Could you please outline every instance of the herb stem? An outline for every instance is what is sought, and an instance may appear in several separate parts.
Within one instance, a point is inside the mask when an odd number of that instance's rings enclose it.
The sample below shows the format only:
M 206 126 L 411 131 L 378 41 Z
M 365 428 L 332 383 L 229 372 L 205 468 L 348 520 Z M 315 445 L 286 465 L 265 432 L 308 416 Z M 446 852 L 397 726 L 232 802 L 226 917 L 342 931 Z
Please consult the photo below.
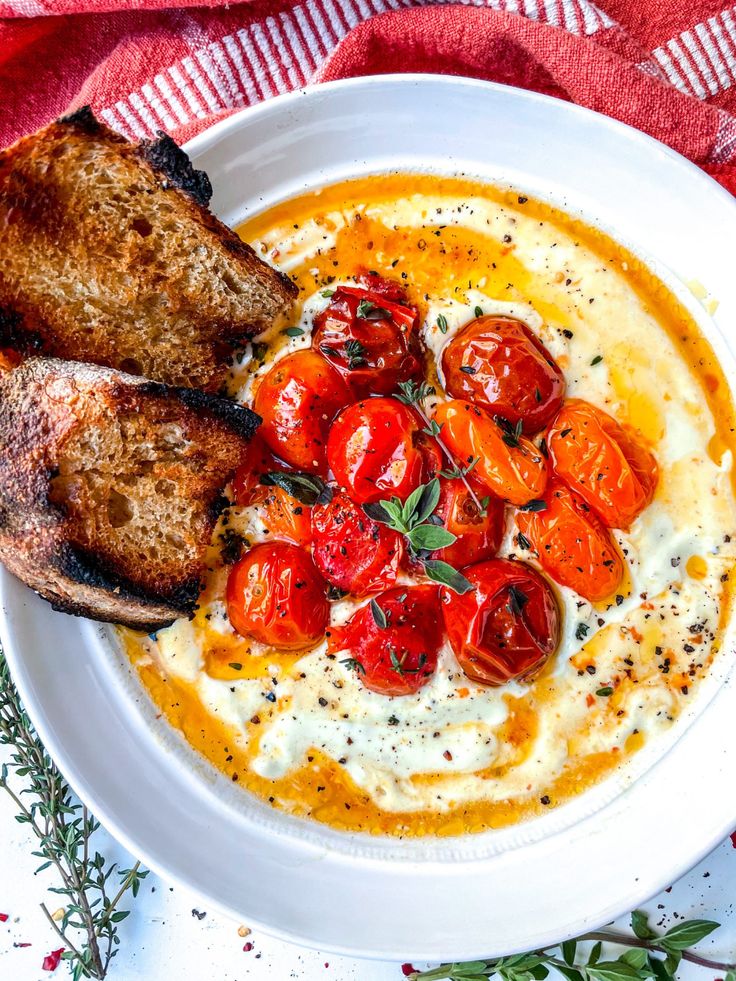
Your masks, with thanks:
M 666 949 L 655 940 L 650 941 L 614 931 L 593 931 L 578 938 L 580 942 L 591 941 L 598 941 L 628 947 L 634 947 L 663 953 L 667 953 Z M 736 971 L 736 963 L 721 962 L 705 958 L 689 950 L 682 950 L 681 954 L 683 959 L 700 966 L 716 970 L 721 970 L 725 972 Z
M 46 905 L 42 902 L 40 907 L 52 928 L 56 933 L 64 945 L 81 961 L 83 961 L 83 956 L 80 952 L 62 931 L 50 913 Z
M 484 509 L 478 497 L 474 491 L 464 472 L 462 467 L 458 467 L 457 461 L 442 439 L 440 435 L 434 434 L 434 439 L 451 465 L 458 468 L 460 477 L 466 488 L 470 496 L 478 510 L 479 514 L 483 514 Z M 426 412 L 420 399 L 415 402 L 415 407 L 425 423 L 429 426 L 431 421 Z
M 0 744 L 10 748 L 10 759 L 0 767 L 0 790 L 5 791 L 17 809 L 17 817 L 38 840 L 38 850 L 33 854 L 45 859 L 38 871 L 53 865 L 62 886 L 51 890 L 65 896 L 64 914 L 59 924 L 54 920 L 45 904 L 41 904 L 42 911 L 62 943 L 73 981 L 83 978 L 105 979 L 119 942 L 116 923 L 128 913 L 116 913 L 116 908 L 126 890 L 132 887 L 133 896 L 137 895 L 139 880 L 147 875 L 137 863 L 131 870 L 118 872 L 123 881 L 113 900 L 108 900 L 107 883 L 116 866 L 108 864 L 97 851 L 92 859 L 91 838 L 100 826 L 84 805 L 77 801 L 40 741 L 23 707 L 10 675 L 7 663 L 0 648 Z M 8 776 L 11 771 L 27 785 L 18 791 L 9 785 Z M 78 930 L 81 941 L 74 943 L 69 937 L 72 930 Z

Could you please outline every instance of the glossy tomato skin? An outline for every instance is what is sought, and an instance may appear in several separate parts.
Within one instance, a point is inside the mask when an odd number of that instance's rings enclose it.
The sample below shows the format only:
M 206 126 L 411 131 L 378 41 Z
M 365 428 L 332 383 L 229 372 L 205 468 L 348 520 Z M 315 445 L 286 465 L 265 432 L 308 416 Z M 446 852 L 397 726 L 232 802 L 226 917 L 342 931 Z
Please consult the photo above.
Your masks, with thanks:
M 454 399 L 437 406 L 434 418 L 442 427 L 442 439 L 457 459 L 467 465 L 477 458 L 471 474 L 497 496 L 517 506 L 541 496 L 547 481 L 546 465 L 542 452 L 524 435 L 511 441 L 516 445 L 509 445 L 509 436 L 486 411 L 464 400 Z
M 327 582 L 358 597 L 388 588 L 395 583 L 403 552 L 403 538 L 393 530 L 372 520 L 345 494 L 335 493 L 329 503 L 315 506 L 312 511 L 313 560 Z
M 270 449 L 294 469 L 327 476 L 326 450 L 327 438 L 333 418 L 353 400 L 347 387 L 338 372 L 317 352 L 307 349 L 287 356 L 275 363 L 261 381 L 255 394 L 254 409 L 264 419 L 259 432 Z
M 379 295 L 388 301 L 409 307 L 406 289 L 402 282 L 382 276 L 376 272 L 363 269 L 358 273 L 357 280 L 358 285 L 370 291 Z
M 244 637 L 251 637 L 266 645 L 283 650 L 302 650 L 314 645 L 324 636 L 329 616 L 329 606 L 326 596 L 326 586 L 308 553 L 302 548 L 283 542 L 258 544 L 233 566 L 229 576 L 226 593 L 228 615 L 233 628 Z
M 498 686 L 511 680 L 529 677 L 538 671 L 557 648 L 560 632 L 560 613 L 556 598 L 550 586 L 542 576 L 524 563 L 500 559 L 493 559 L 464 569 L 463 573 L 473 586 L 473 590 L 460 595 L 443 586 L 441 599 L 445 624 L 449 640 L 459 664 L 467 676 L 480 684 Z
M 355 403 L 343 411 L 334 422 L 328 438 L 327 455 L 329 465 L 340 487 L 357 503 L 362 504 L 396 496 L 403 500 L 417 487 L 431 478 L 439 465 L 439 451 L 420 433 L 424 423 L 414 410 L 394 398 L 378 397 Z
M 353 659 L 357 677 L 366 688 L 383 695 L 396 696 L 411 694 L 417 691 L 429 681 L 436 668 L 438 652 L 443 642 L 442 620 L 437 587 L 429 585 L 395 587 L 376 596 L 375 600 L 386 618 L 386 627 L 380 627 L 376 622 L 370 604 L 361 607 L 343 627 L 332 629 L 328 647 L 332 653 L 344 652 L 344 657 Z
M 608 527 L 626 529 L 652 500 L 658 481 L 657 460 L 628 427 L 623 427 L 611 416 L 587 402 L 577 399 L 567 400 L 550 427 L 547 436 L 547 445 L 554 470 L 570 488 L 582 497 Z
M 273 539 L 283 539 L 304 547 L 309 546 L 312 540 L 311 515 L 312 508 L 303 504 L 279 487 L 267 487 L 267 496 L 255 505 L 265 529 Z
M 546 573 L 557 582 L 570 588 L 591 602 L 599 602 L 612 596 L 620 586 L 624 575 L 623 561 L 610 532 L 586 503 L 559 479 L 554 479 L 548 485 L 543 499 L 547 508 L 532 512 L 518 511 L 516 520 L 519 530 L 531 543 L 538 554 L 540 564 Z
M 263 474 L 274 470 L 284 468 L 277 461 L 272 452 L 260 435 L 256 434 L 251 440 L 246 450 L 245 459 L 234 475 L 232 483 L 232 490 L 235 503 L 242 508 L 264 500 L 268 495 L 270 488 L 260 483 L 260 479 Z
M 456 541 L 432 553 L 431 558 L 446 562 L 456 569 L 495 557 L 504 536 L 505 518 L 504 502 L 480 488 L 477 495 L 481 501 L 488 496 L 485 514 L 481 513 L 463 481 L 458 478 L 452 479 L 440 478 L 440 498 L 435 513 L 440 517 L 445 528 L 456 536 Z
M 357 287 L 337 287 L 327 308 L 314 319 L 313 345 L 343 377 L 357 399 L 375 395 L 387 395 L 397 390 L 399 382 L 421 378 L 424 373 L 424 357 L 418 334 L 417 310 L 388 299 L 387 293 L 393 292 L 384 285 L 387 281 L 378 284 L 381 292 Z
M 561 406 L 565 390 L 564 375 L 540 340 L 523 322 L 511 317 L 487 315 L 476 318 L 464 326 L 445 347 L 441 358 L 446 392 L 454 397 L 470 401 L 515 424 L 520 420 L 525 434 L 537 433 L 549 423 Z

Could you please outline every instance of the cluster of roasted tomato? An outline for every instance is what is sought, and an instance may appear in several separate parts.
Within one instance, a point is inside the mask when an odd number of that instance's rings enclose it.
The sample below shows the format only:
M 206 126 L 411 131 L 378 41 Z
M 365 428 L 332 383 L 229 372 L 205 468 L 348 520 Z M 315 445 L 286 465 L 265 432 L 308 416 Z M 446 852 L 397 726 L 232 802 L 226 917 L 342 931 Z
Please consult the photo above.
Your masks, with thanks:
M 558 645 L 560 610 L 550 582 L 527 562 L 496 558 L 505 531 L 507 507 L 515 508 L 514 553 L 532 556 L 549 577 L 595 603 L 614 597 L 624 576 L 624 561 L 609 529 L 626 529 L 652 498 L 657 482 L 657 461 L 635 436 L 603 411 L 577 398 L 565 401 L 565 375 L 535 335 L 518 319 L 479 315 L 452 336 L 442 351 L 440 379 L 447 399 L 427 397 L 425 353 L 418 334 L 419 318 L 400 285 L 367 273 L 352 287 L 339 286 L 313 324 L 312 347 L 283 357 L 260 379 L 253 404 L 264 422 L 233 487 L 237 505 L 257 504 L 273 540 L 252 547 L 230 572 L 227 594 L 229 618 L 237 632 L 280 650 L 301 651 L 328 637 L 328 651 L 352 667 L 366 688 L 391 696 L 416 692 L 432 675 L 445 634 L 463 671 L 476 682 L 492 685 L 535 674 Z M 391 500 L 398 507 L 435 480 L 436 506 L 422 520 L 447 531 L 442 548 L 421 551 L 389 520 L 375 520 L 377 503 Z M 342 626 L 329 628 L 330 601 L 345 596 L 370 599 Z M 311 480 L 325 489 L 310 507 L 293 488 Z M 432 564 L 459 571 L 454 581 L 426 575 Z M 400 395 L 414 382 L 415 402 Z

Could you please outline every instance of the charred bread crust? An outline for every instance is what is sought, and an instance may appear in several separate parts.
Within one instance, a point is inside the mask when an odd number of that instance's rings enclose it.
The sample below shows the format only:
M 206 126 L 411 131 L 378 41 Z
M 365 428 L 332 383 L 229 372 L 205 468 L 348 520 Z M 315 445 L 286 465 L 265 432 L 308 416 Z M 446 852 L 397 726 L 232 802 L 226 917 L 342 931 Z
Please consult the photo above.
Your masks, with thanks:
M 60 611 L 150 631 L 168 625 L 179 617 L 193 612 L 200 591 L 207 541 L 202 543 L 202 560 L 192 574 L 172 575 L 167 580 L 141 584 L 121 574 L 105 556 L 93 554 L 76 540 L 64 506 L 54 503 L 50 495 L 68 439 L 82 426 L 99 426 L 102 434 L 118 413 L 136 413 L 143 405 L 159 401 L 185 425 L 187 419 L 196 417 L 209 438 L 227 438 L 244 449 L 260 421 L 257 415 L 244 407 L 193 390 L 172 388 L 98 366 L 33 357 L 0 379 L 0 562 Z M 211 491 L 211 499 L 203 498 L 211 531 L 226 501 L 219 482 Z M 221 474 L 223 486 L 233 471 Z M 92 419 L 90 423 L 87 410 L 93 401 Z M 199 448 L 206 455 L 206 444 Z
M 212 185 L 206 172 L 194 168 L 188 156 L 171 137 L 159 129 L 157 139 L 152 141 L 143 141 L 139 144 L 138 153 L 153 169 L 162 175 L 173 185 L 185 193 L 203 208 L 208 208 L 213 192 Z
M 0 344 L 27 356 L 35 353 L 107 365 L 168 383 L 219 392 L 227 378 L 233 351 L 251 337 L 269 327 L 295 300 L 299 291 L 290 278 L 263 261 L 256 252 L 208 210 L 210 183 L 168 135 L 136 146 L 95 118 L 87 106 L 0 151 L 0 254 L 7 249 L 14 261 L 0 266 Z M 145 350 L 150 335 L 154 354 L 159 327 L 155 304 L 161 296 L 173 337 L 181 330 L 180 352 L 162 361 Z M 180 240 L 199 239 L 205 258 L 189 291 L 181 291 Z M 116 184 L 101 192 L 107 217 L 97 219 L 99 200 L 92 209 L 88 197 L 98 185 L 91 176 L 79 181 L 79 171 L 106 173 L 119 167 L 122 204 L 116 204 Z M 147 233 L 138 232 L 131 219 L 139 198 L 144 223 L 150 220 L 157 234 L 156 263 L 145 260 Z M 92 302 L 88 314 L 79 298 L 87 281 L 105 292 L 106 303 Z M 87 279 L 74 286 L 75 269 L 86 269 Z M 170 227 L 157 223 L 159 214 L 171 214 Z M 235 278 L 239 289 L 229 291 L 230 276 Z M 135 349 L 147 353 L 139 364 Z M 133 337 L 138 348 L 128 347 Z
M 0 306 L 0 348 L 5 347 L 11 348 L 26 356 L 40 352 L 43 347 L 43 338 L 34 330 L 24 328 L 23 323 L 24 319 L 22 314 L 10 307 Z
M 93 593 L 112 594 L 120 607 L 120 613 L 105 621 L 137 629 L 155 630 L 169 625 L 181 616 L 190 614 L 195 608 L 202 586 L 200 579 L 195 578 L 184 581 L 166 593 L 145 592 L 129 581 L 108 568 L 94 556 L 71 545 L 65 545 L 59 551 L 57 569 L 63 577 Z M 100 620 L 99 607 L 69 598 L 58 597 L 50 602 L 55 611 Z M 165 611 L 166 620 L 152 617 L 156 608 Z M 144 620 L 126 613 L 132 609 L 143 611 Z
M 69 125 L 86 134 L 92 136 L 98 135 L 106 128 L 95 116 L 91 107 L 88 103 L 73 111 L 58 118 L 57 123 L 62 124 Z M 115 134 L 120 143 L 126 142 L 123 137 Z

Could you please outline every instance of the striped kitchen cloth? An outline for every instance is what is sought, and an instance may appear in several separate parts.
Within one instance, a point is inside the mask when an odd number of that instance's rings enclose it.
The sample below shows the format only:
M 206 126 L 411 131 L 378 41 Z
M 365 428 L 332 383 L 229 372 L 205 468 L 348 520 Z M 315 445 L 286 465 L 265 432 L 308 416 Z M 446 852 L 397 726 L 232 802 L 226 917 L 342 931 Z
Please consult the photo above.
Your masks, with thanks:
M 691 158 L 736 194 L 736 5 L 712 0 L 467 0 L 255 0 L 240 4 L 183 0 L 173 9 L 169 0 L 0 0 L 0 146 L 73 107 L 87 103 L 113 127 L 131 138 L 151 136 L 161 128 L 183 140 L 231 112 L 310 82 L 367 74 L 428 71 L 490 79 L 539 91 L 598 110 L 646 131 Z

